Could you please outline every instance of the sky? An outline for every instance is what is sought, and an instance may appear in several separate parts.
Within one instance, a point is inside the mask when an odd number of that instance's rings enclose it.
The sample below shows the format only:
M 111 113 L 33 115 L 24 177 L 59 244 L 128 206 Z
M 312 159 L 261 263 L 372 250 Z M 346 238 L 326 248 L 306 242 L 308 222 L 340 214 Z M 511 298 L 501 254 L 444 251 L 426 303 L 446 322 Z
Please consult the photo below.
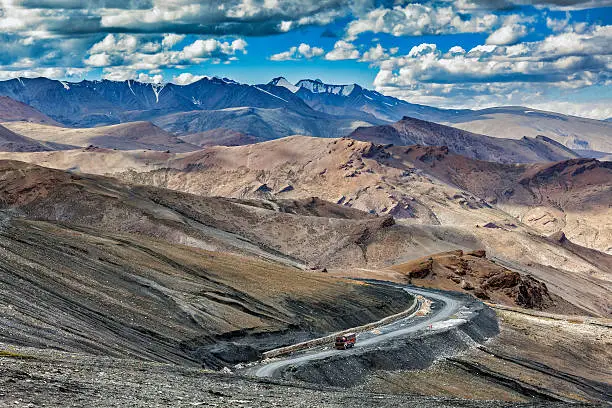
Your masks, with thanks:
M 283 76 L 292 82 L 307 78 L 338 84 L 352 83 L 415 103 L 452 108 L 481 108 L 506 105 L 519 105 L 600 119 L 612 117 L 612 0 L 226 0 L 0 0 L 0 79 L 41 76 L 70 81 L 86 79 L 134 80 L 186 84 L 208 76 L 227 77 L 243 83 L 267 83 L 274 77 Z

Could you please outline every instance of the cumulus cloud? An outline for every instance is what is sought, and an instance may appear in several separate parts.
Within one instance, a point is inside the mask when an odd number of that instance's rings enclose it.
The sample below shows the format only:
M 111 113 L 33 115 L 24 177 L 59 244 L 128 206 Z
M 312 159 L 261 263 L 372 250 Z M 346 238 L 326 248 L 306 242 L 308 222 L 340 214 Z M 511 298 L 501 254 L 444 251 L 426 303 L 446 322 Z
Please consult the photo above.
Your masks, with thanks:
M 504 25 L 492 33 L 486 40 L 486 44 L 503 45 L 511 45 L 517 43 L 521 38 L 525 37 L 528 33 L 527 27 L 521 24 L 515 23 Z
M 385 33 L 397 36 L 408 36 L 433 35 L 455 33 L 467 33 L 488 32 L 500 25 L 500 19 L 497 15 L 490 13 L 475 13 L 468 17 L 457 10 L 452 6 L 438 6 L 415 3 L 411 3 L 404 6 L 396 6 L 392 8 L 380 7 L 370 11 L 364 15 L 350 23 L 347 28 L 347 37 L 353 39 L 364 32 Z
M 44 77 L 52 79 L 81 79 L 88 71 L 88 69 L 78 68 L 56 68 L 51 67 L 41 68 L 35 67 L 22 70 L 17 69 L 5 70 L 0 69 L 0 80 L 3 80 L 21 77 L 28 78 Z
M 545 8 L 563 10 L 577 10 L 593 8 L 609 7 L 612 6 L 612 0 L 531 0 L 527 1 L 523 0 L 458 0 L 457 3 L 461 5 L 461 9 L 468 11 L 478 9 L 503 10 L 511 9 L 518 6 L 531 5 L 541 8 Z
M 164 34 L 161 44 L 163 48 L 172 48 L 177 44 L 183 40 L 184 40 L 185 36 L 186 35 L 179 35 L 171 33 L 167 34 Z
M 334 61 L 337 60 L 348 60 L 355 59 L 355 60 L 360 58 L 360 52 L 356 49 L 355 45 L 349 42 L 342 40 L 336 42 L 333 49 L 325 55 L 325 59 Z
M 279 53 L 272 55 L 269 59 L 273 61 L 282 61 L 304 59 L 302 58 L 309 59 L 320 56 L 324 54 L 324 50 L 319 47 L 313 47 L 305 43 L 302 43 L 298 46 L 292 46 L 289 50 Z
M 507 104 L 528 94 L 546 93 L 553 89 L 571 90 L 612 83 L 612 50 L 609 46 L 612 41 L 612 26 L 595 26 L 583 33 L 569 32 L 551 35 L 540 41 L 520 43 L 513 45 L 479 45 L 467 51 L 457 45 L 444 53 L 436 44 L 421 44 L 412 48 L 407 54 L 391 57 L 379 63 L 379 71 L 374 82 L 376 89 L 381 92 L 405 98 L 415 102 L 436 104 L 442 106 L 456 107 L 457 104 Z
M 3 0 L 8 6 L 2 9 L 6 19 L 0 23 L 0 31 L 31 31 L 33 26 L 38 31 L 57 34 L 92 33 L 145 33 L 160 34 L 164 33 L 189 34 L 238 35 L 267 35 L 286 31 L 309 25 L 321 25 L 326 24 L 341 16 L 345 16 L 350 10 L 348 0 L 225 0 L 221 2 L 214 0 L 204 0 L 196 2 L 189 0 L 105 0 Z
M 228 60 L 238 53 L 246 53 L 247 42 L 242 39 L 238 39 L 231 41 L 222 41 L 213 38 L 203 39 L 198 39 L 184 46 L 182 50 L 168 50 L 168 36 L 154 38 L 125 34 L 108 34 L 106 37 L 91 47 L 87 57 L 84 61 L 86 65 L 94 67 L 121 67 L 125 72 L 140 70 L 153 70 L 198 64 L 209 59 L 218 62 Z
M 359 60 L 365 62 L 374 62 L 386 59 L 391 55 L 389 54 L 395 54 L 400 49 L 396 48 L 392 48 L 388 50 L 384 48 L 379 44 L 376 44 L 376 46 L 370 47 L 370 49 L 364 52 Z

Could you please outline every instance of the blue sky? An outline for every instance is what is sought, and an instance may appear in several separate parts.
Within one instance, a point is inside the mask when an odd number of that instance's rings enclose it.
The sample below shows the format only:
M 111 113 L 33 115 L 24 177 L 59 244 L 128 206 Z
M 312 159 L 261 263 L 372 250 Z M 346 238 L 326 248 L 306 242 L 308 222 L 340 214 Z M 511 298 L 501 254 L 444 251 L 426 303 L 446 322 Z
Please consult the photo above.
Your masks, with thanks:
M 98 79 L 188 82 L 207 76 L 228 77 L 241 82 L 261 83 L 282 75 L 292 82 L 305 78 L 318 78 L 329 83 L 353 83 L 413 102 L 445 107 L 483 107 L 505 105 L 524 105 L 595 118 L 612 117 L 612 0 L 441 0 L 423 1 L 383 0 L 199 0 L 0 0 L 0 79 L 22 76 L 44 76 L 65 80 Z

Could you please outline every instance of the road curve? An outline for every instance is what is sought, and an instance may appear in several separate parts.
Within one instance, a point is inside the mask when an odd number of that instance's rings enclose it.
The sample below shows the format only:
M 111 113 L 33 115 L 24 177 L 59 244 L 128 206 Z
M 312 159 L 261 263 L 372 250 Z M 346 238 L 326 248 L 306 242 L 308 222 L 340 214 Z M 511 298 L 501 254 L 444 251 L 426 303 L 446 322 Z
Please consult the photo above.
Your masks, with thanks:
M 449 319 L 454 315 L 464 306 L 465 301 L 439 291 L 407 286 L 402 288 L 411 294 L 424 296 L 432 301 L 432 308 L 429 314 L 421 318 L 408 317 L 398 321 L 378 328 L 379 334 L 375 334 L 371 331 L 358 334 L 354 349 L 375 345 L 396 337 L 401 336 L 434 326 L 443 325 L 447 321 L 452 324 L 460 322 L 460 319 Z M 322 359 L 341 353 L 351 353 L 353 350 L 325 350 L 315 349 L 305 353 L 250 368 L 247 372 L 258 377 L 277 377 L 287 367 L 308 361 Z

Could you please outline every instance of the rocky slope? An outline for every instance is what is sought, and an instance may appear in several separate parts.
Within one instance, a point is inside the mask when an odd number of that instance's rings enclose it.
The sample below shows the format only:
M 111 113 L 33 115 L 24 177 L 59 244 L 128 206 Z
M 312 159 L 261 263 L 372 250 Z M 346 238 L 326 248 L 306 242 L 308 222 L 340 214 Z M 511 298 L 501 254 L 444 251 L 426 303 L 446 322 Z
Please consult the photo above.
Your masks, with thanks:
M 476 134 L 451 127 L 408 117 L 404 117 L 401 121 L 392 124 L 372 127 L 360 128 L 348 136 L 354 139 L 383 144 L 391 144 L 403 146 L 418 144 L 430 146 L 447 146 L 451 152 L 476 159 L 506 163 L 523 163 L 555 161 L 577 157 L 576 153 L 550 139 L 542 137 L 530 138 L 523 138 L 519 140 L 500 139 Z
M 257 229 L 254 217 L 265 209 L 256 206 L 212 199 L 202 205 L 184 195 L 157 189 L 131 189 L 111 179 L 84 177 L 15 162 L 2 162 L 0 172 L 1 223 L 0 228 L 0 309 L 4 311 L 1 318 L 0 342 L 117 356 L 134 356 L 141 359 L 218 367 L 256 358 L 260 351 L 375 320 L 404 309 L 412 302 L 403 291 L 338 279 L 325 274 L 297 269 L 295 258 L 252 238 L 265 231 L 265 227 Z M 316 219 L 331 224 L 337 219 L 345 229 L 357 214 L 364 218 L 355 222 L 367 226 L 370 217 L 341 209 L 332 211 L 324 205 L 317 209 L 296 203 L 288 203 L 282 207 L 297 214 L 288 216 L 289 223 L 271 220 L 278 228 L 291 226 L 291 218 Z M 241 224 L 256 228 L 252 234 L 238 235 Z
M 473 349 L 461 356 L 446 360 L 441 360 L 426 370 L 404 371 L 392 371 L 372 375 L 366 385 L 353 391 L 358 392 L 363 390 L 396 394 L 410 394 L 466 398 L 476 400 L 495 398 L 506 401 L 529 401 L 529 396 L 539 392 L 555 399 L 589 401 L 597 406 L 608 403 L 612 390 L 609 380 L 610 375 L 607 362 L 611 358 L 610 345 L 610 325 L 585 323 L 581 318 L 565 316 L 543 317 L 503 310 L 497 310 L 501 333 L 482 347 Z
M 513 139 L 542 136 L 550 138 L 574 150 L 612 152 L 612 143 L 609 138 L 612 134 L 612 126 L 609 122 L 566 115 L 523 107 L 515 107 L 511 106 L 485 109 L 474 111 L 464 111 L 462 115 L 450 116 L 441 122 L 454 127 L 489 136 Z
M 612 216 L 608 203 L 612 201 L 612 163 L 593 159 L 575 159 L 554 163 L 527 165 L 518 166 L 467 160 L 461 156 L 451 154 L 445 149 L 418 146 L 407 149 L 406 154 L 415 166 L 443 181 L 466 190 L 514 216 L 524 223 L 547 235 L 564 231 L 568 238 L 579 244 L 605 252 L 610 254 L 612 238 L 612 226 L 609 222 Z
M 250 136 L 234 130 L 226 128 L 214 128 L 216 129 L 180 136 L 183 141 L 201 147 L 220 145 L 227 146 L 236 146 L 256 143 L 258 140 L 255 136 Z
M 571 403 L 550 403 L 538 400 L 532 400 L 528 402 L 490 401 L 491 396 L 501 399 L 504 394 L 499 392 L 488 397 L 470 401 L 460 397 L 426 397 L 411 395 L 393 395 L 384 390 L 373 392 L 322 387 L 293 383 L 248 378 L 231 374 L 222 374 L 195 368 L 125 359 L 92 356 L 87 354 L 59 352 L 11 346 L 8 352 L 16 357 L 0 357 L 3 375 L 0 379 L 0 405 L 19 405 L 77 407 L 92 403 L 98 407 L 137 406 L 149 406 L 162 405 L 166 407 L 203 406 L 217 407 L 236 406 L 256 406 L 264 408 L 283 406 L 314 406 L 324 408 L 352 406 L 356 408 L 389 407 L 412 405 L 427 408 L 455 408 L 459 406 L 473 408 L 511 408 L 582 407 L 586 405 Z
M 560 299 L 555 299 L 560 305 L 555 305 L 546 285 L 529 275 L 523 275 L 496 264 L 486 258 L 485 250 L 468 252 L 458 251 L 432 255 L 394 266 L 390 269 L 405 276 L 408 282 L 415 285 L 469 293 L 485 301 L 507 305 L 546 310 L 552 307 L 562 308 L 567 305 Z
M 152 119 L 155 124 L 173 133 L 187 137 L 191 134 L 203 132 L 213 132 L 219 129 L 226 129 L 243 134 L 258 141 L 271 140 L 294 135 L 313 135 L 323 137 L 340 137 L 350 133 L 360 126 L 370 126 L 381 122 L 375 120 L 371 122 L 345 117 L 333 116 L 313 111 L 308 113 L 295 111 L 287 108 L 232 107 L 218 110 L 202 110 L 166 115 Z M 222 139 L 210 144 L 225 145 Z
M 529 274 L 546 283 L 549 291 L 594 314 L 609 314 L 610 300 L 609 294 L 610 278 L 607 258 L 602 252 L 590 251 L 583 246 L 606 245 L 606 225 L 600 216 L 606 212 L 605 201 L 598 207 L 604 212 L 579 209 L 580 203 L 576 201 L 577 210 L 571 217 L 598 230 L 601 241 L 581 240 L 580 228 L 563 228 L 566 235 L 576 246 L 562 245 L 511 214 L 511 209 L 499 199 L 497 203 L 486 194 L 540 166 L 519 166 L 477 161 L 450 154 L 447 150 L 429 147 L 387 147 L 346 139 L 330 139 L 295 137 L 253 145 L 237 147 L 213 147 L 193 153 L 177 154 L 150 152 L 125 152 L 102 150 L 20 154 L 21 159 L 66 169 L 76 166 L 85 172 L 113 175 L 126 181 L 183 191 L 197 195 L 270 200 L 266 214 L 261 208 L 252 223 L 239 222 L 233 224 L 231 231 L 245 232 L 250 238 L 298 259 L 303 264 L 315 267 L 338 268 L 348 274 L 346 268 L 380 268 L 418 258 L 428 254 L 458 249 L 466 250 L 484 248 L 491 257 L 510 269 Z M 330 223 L 322 218 L 306 227 L 290 215 L 277 210 L 279 200 L 309 200 L 315 196 L 327 201 L 382 216 L 393 216 L 396 225 L 374 224 L 368 226 L 340 220 Z M 182 206 L 202 206 L 211 201 L 189 199 L 177 194 L 172 202 Z M 586 188 L 605 193 L 610 183 L 600 177 Z M 589 201 L 591 196 L 579 188 L 571 195 Z M 541 205 L 552 210 L 559 207 L 554 202 L 544 200 Z M 350 274 L 364 277 L 368 272 L 351 269 Z M 513 206 L 527 210 L 533 207 L 528 203 Z M 294 226 L 281 228 L 276 222 Z M 603 200 L 607 195 L 591 195 Z M 0 157 L 16 157 L 6 153 Z

